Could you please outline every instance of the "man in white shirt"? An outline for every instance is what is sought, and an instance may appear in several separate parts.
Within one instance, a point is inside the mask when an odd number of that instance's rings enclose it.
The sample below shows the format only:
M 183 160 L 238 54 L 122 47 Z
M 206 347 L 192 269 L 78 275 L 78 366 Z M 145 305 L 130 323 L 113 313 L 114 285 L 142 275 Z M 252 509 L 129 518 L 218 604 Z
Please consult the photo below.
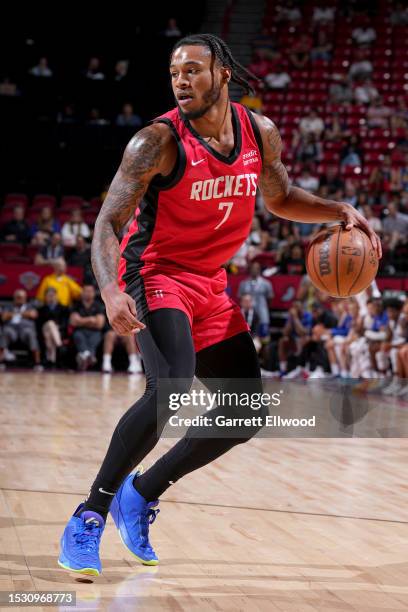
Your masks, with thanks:
M 270 73 L 265 76 L 264 80 L 268 88 L 278 90 L 286 89 L 291 82 L 291 78 L 287 72 L 285 72 L 283 68 L 278 68 L 276 73 Z
M 309 113 L 306 117 L 302 118 L 300 122 L 299 127 L 302 136 L 314 135 L 318 140 L 322 134 L 324 130 L 324 123 L 322 119 L 318 115 L 316 109 L 311 109 Z
M 361 27 L 355 28 L 352 32 L 352 37 L 355 42 L 360 45 L 368 45 L 375 41 L 376 37 L 376 33 L 375 30 L 367 25 L 366 27 Z

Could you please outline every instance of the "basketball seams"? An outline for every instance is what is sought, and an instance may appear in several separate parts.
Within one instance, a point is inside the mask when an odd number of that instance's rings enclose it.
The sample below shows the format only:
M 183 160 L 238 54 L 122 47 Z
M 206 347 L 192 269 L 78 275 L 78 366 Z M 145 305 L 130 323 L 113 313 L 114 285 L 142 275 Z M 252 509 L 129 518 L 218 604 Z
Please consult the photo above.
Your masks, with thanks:
M 364 266 L 366 255 L 366 244 L 363 236 L 363 255 L 361 267 L 359 272 L 351 286 L 348 291 L 347 296 L 350 296 L 350 294 L 353 288 L 356 284 L 361 275 L 364 268 Z M 357 228 L 359 232 L 363 232 Z
M 337 233 L 336 254 L 336 260 L 335 258 L 336 266 L 336 279 L 337 293 L 339 297 L 340 297 L 339 276 L 339 245 L 341 233 L 342 226 L 340 224 L 338 227 Z

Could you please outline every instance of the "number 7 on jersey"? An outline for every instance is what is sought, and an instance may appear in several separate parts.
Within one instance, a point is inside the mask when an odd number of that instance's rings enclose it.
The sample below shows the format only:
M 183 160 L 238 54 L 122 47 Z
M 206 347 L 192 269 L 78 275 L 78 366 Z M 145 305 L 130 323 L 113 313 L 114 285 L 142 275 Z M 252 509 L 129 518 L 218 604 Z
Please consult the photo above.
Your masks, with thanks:
M 214 228 L 215 230 L 225 223 L 230 215 L 234 202 L 220 202 L 219 205 L 218 209 L 221 210 L 226 207 L 227 207 L 227 209 L 223 218 L 219 224 Z

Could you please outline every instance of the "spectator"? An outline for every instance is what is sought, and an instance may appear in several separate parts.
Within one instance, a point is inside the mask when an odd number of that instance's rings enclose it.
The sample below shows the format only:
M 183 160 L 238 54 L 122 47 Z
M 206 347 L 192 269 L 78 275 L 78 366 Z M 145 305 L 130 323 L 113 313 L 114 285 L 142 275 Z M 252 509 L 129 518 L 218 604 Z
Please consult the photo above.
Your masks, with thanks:
M 390 154 L 386 154 L 378 166 L 373 169 L 369 178 L 368 186 L 373 195 L 379 198 L 381 196 L 391 191 L 392 177 L 392 163 Z
M 298 186 L 305 190 L 313 193 L 317 191 L 319 187 L 319 178 L 312 175 L 310 170 L 308 167 L 304 167 L 301 172 L 300 176 L 295 181 Z
M 392 114 L 391 108 L 385 105 L 381 96 L 377 96 L 371 103 L 367 111 L 367 115 L 368 125 L 371 128 L 378 128 L 376 127 L 387 129 L 389 128 L 389 120 Z
M 371 228 L 379 235 L 381 235 L 383 230 L 381 219 L 379 217 L 375 216 L 373 210 L 369 204 L 365 204 L 360 211 L 367 220 Z
M 310 53 L 310 55 L 312 62 L 316 62 L 321 61 L 327 62 L 331 60 L 333 45 L 328 38 L 327 33 L 323 30 L 318 30 L 315 43 Z
M 49 78 L 53 76 L 53 72 L 52 71 L 49 67 L 48 65 L 48 61 L 46 57 L 41 57 L 38 64 L 32 68 L 31 68 L 29 72 L 32 76 L 45 78 Z
M 408 240 L 408 215 L 400 212 L 397 203 L 392 201 L 387 205 L 388 213 L 383 222 L 383 229 L 389 241 L 389 245 L 391 250 L 395 248 L 395 247 L 400 241 L 404 243 Z
M 101 70 L 101 63 L 99 57 L 91 57 L 89 61 L 88 67 L 85 75 L 87 79 L 100 81 L 105 79 L 105 74 Z
M 137 129 L 142 126 L 142 120 L 140 116 L 134 113 L 133 105 L 129 103 L 123 104 L 122 113 L 118 115 L 116 121 L 116 125 L 120 127 L 131 127 Z
M 35 265 L 52 265 L 56 262 L 54 261 L 64 258 L 64 248 L 62 244 L 62 239 L 60 233 L 53 233 L 48 242 L 41 247 L 40 251 L 36 254 L 35 259 Z
M 320 5 L 315 6 L 312 17 L 313 22 L 320 25 L 327 24 L 333 22 L 335 15 L 335 7 L 331 6 L 325 6 L 324 0 L 319 3 L 315 3 Z
M 178 38 L 182 36 L 181 31 L 178 26 L 177 22 L 175 18 L 170 18 L 168 21 L 167 26 L 164 32 L 164 36 L 168 38 Z
M 252 111 L 258 114 L 261 114 L 262 110 L 262 102 L 261 98 L 257 95 L 252 93 L 247 93 L 249 94 L 245 94 L 240 100 L 240 103 L 248 108 Z
M 51 287 L 55 288 L 57 295 L 59 305 L 70 307 L 74 301 L 80 297 L 82 291 L 80 285 L 66 274 L 66 263 L 64 259 L 61 258 L 54 261 L 53 265 L 54 273 L 48 275 L 43 278 L 38 289 L 36 297 L 39 301 L 44 303 L 45 299 L 45 294 L 48 288 Z
M 94 284 L 94 278 L 91 263 L 91 251 L 90 246 L 81 235 L 77 236 L 76 244 L 75 248 L 70 251 L 68 258 L 68 262 L 70 266 L 74 266 L 83 268 L 84 273 L 84 284 Z
M 347 76 L 334 74 L 332 77 L 333 82 L 330 86 L 329 90 L 330 102 L 337 104 L 344 104 L 351 103 L 353 99 L 353 91 L 349 83 Z
M 333 112 L 329 118 L 326 122 L 325 129 L 325 133 L 324 137 L 325 141 L 329 141 L 338 142 L 343 140 L 351 135 L 351 133 L 347 126 L 347 122 L 341 116 L 339 112 Z
M 272 90 L 282 90 L 286 89 L 289 85 L 291 81 L 291 77 L 289 75 L 285 70 L 283 66 L 278 66 L 275 72 L 268 73 L 265 77 L 264 81 L 267 87 Z
M 15 81 L 9 77 L 5 76 L 0 83 L 0 96 L 13 97 L 20 96 L 21 93 Z
M 361 147 L 359 135 L 353 134 L 348 140 L 348 142 L 343 148 L 340 154 L 340 161 L 342 167 L 349 166 L 362 166 L 363 160 L 363 151 Z
M 324 173 L 320 178 L 320 186 L 326 186 L 328 195 L 331 195 L 340 190 L 343 190 L 345 185 L 343 179 L 339 175 L 339 170 L 338 166 L 334 165 L 330 165 L 326 167 L 325 175 Z
M 9 306 L 4 307 L 1 317 L 4 325 L 3 330 L 3 342 L 7 360 L 8 356 L 12 360 L 16 359 L 9 350 L 12 344 L 19 341 L 27 345 L 32 354 L 34 362 L 34 369 L 41 372 L 42 368 L 40 360 L 40 353 L 36 330 L 35 320 L 37 319 L 38 313 L 34 306 L 27 302 L 27 294 L 25 290 L 21 289 L 17 289 L 13 295 L 13 304 Z
M 259 318 L 260 322 L 259 332 L 261 337 L 266 338 L 269 334 L 270 315 L 269 308 L 269 303 L 273 296 L 272 284 L 261 276 L 261 265 L 257 262 L 253 262 L 250 267 L 250 277 L 240 282 L 238 293 L 239 297 L 245 294 L 250 294 L 253 298 L 255 310 Z
M 295 300 L 289 311 L 288 319 L 283 329 L 283 333 L 278 343 L 279 367 L 282 375 L 286 376 L 288 365 L 288 360 L 290 356 L 297 356 L 310 336 L 313 321 L 311 313 L 304 310 L 301 301 Z
M 90 230 L 87 224 L 83 221 L 81 209 L 75 209 L 71 211 L 71 216 L 70 220 L 65 223 L 62 228 L 62 235 L 63 245 L 66 247 L 71 247 L 76 244 L 76 240 L 79 235 L 86 239 L 90 237 Z
M 390 16 L 390 21 L 391 25 L 397 26 L 402 25 L 408 25 L 408 7 L 404 6 L 404 2 L 398 2 L 395 7 Z
M 3 225 L 1 229 L 1 239 L 6 242 L 18 243 L 25 245 L 30 241 L 30 236 L 31 232 L 29 224 L 25 219 L 25 210 L 23 206 L 18 205 L 13 208 L 13 219 Z
M 73 339 L 77 352 L 77 361 L 78 369 L 82 371 L 86 370 L 92 365 L 96 364 L 96 351 L 102 340 L 102 330 L 105 324 L 105 318 L 103 306 L 95 298 L 95 288 L 91 285 L 87 285 L 83 288 L 80 301 L 72 307 L 69 323 L 74 329 L 73 335 Z
M 129 61 L 127 60 L 120 60 L 116 62 L 114 72 L 114 81 L 116 82 L 120 82 L 127 78 L 128 74 L 129 65 Z
M 295 42 L 289 52 L 289 59 L 292 65 L 296 69 L 303 69 L 308 63 L 310 59 L 310 54 L 312 46 L 312 42 L 311 37 L 306 34 L 302 34 Z
M 391 191 L 399 191 L 408 192 L 408 153 L 405 153 L 404 158 L 404 164 L 397 168 L 392 170 L 392 178 Z
M 306 117 L 302 118 L 299 124 L 299 128 L 300 132 L 304 137 L 310 134 L 315 136 L 318 140 L 322 134 L 324 130 L 324 122 L 321 117 L 319 117 L 316 109 L 311 109 Z
M 355 185 L 348 181 L 346 184 L 344 197 L 344 201 L 348 203 L 354 207 L 356 207 L 357 203 L 357 191 Z
M 323 154 L 322 147 L 321 143 L 319 142 L 314 134 L 308 134 L 305 136 L 300 138 L 299 143 L 295 150 L 296 159 L 301 162 L 305 163 L 305 164 L 313 162 L 320 162 Z M 293 144 L 295 146 L 295 140 Z
M 369 78 L 373 71 L 373 66 L 371 61 L 367 60 L 365 54 L 363 50 L 357 50 L 355 60 L 351 65 L 349 71 L 349 78 L 353 80 L 361 80 L 365 78 Z
M 112 362 L 112 354 L 116 343 L 117 344 L 122 344 L 126 350 L 128 355 L 129 363 L 127 371 L 130 374 L 139 374 L 143 372 L 140 356 L 136 350 L 135 337 L 133 336 L 119 336 L 114 330 L 110 329 L 105 333 L 104 340 L 103 353 L 102 372 L 107 373 L 113 373 Z
M 256 36 L 256 38 L 251 41 L 251 45 L 254 52 L 261 58 L 273 58 L 276 51 L 276 43 L 270 32 L 269 27 L 264 27 L 261 34 Z
M 58 350 L 62 345 L 62 340 L 66 333 L 69 312 L 68 308 L 58 303 L 58 298 L 56 288 L 49 286 L 45 293 L 44 300 L 44 305 L 39 309 L 37 323 L 38 329 L 44 340 L 46 351 L 46 359 L 47 365 L 54 366 L 57 361 Z
M 292 25 L 301 20 L 302 16 L 299 7 L 295 5 L 294 0 L 287 0 L 284 5 L 280 5 L 278 8 L 279 11 L 276 19 L 278 23 L 281 22 L 288 22 Z
M 363 24 L 352 31 L 352 38 L 359 46 L 365 45 L 369 45 L 376 40 L 376 33 L 374 29 L 369 25 L 369 19 L 367 19 L 365 24 Z
M 285 274 L 306 274 L 305 263 L 305 259 L 302 246 L 298 242 L 291 245 L 288 257 L 283 256 L 280 261 L 280 273 Z
M 76 113 L 75 106 L 71 103 L 67 103 L 63 106 L 62 110 L 58 112 L 57 117 L 57 123 L 68 125 L 73 125 L 78 123 L 78 117 Z
M 101 112 L 99 108 L 95 107 L 90 110 L 89 115 L 87 122 L 88 125 L 99 126 L 106 126 L 111 122 L 101 115 Z
M 376 100 L 379 96 L 379 93 L 377 89 L 369 78 L 366 78 L 363 83 L 356 87 L 354 91 L 354 97 L 356 102 L 360 104 L 370 104 Z
M 61 232 L 61 227 L 59 221 L 55 219 L 51 207 L 46 206 L 41 209 L 38 216 L 38 220 L 32 224 L 31 231 L 32 239 L 32 243 L 39 246 L 45 245 L 53 234 Z

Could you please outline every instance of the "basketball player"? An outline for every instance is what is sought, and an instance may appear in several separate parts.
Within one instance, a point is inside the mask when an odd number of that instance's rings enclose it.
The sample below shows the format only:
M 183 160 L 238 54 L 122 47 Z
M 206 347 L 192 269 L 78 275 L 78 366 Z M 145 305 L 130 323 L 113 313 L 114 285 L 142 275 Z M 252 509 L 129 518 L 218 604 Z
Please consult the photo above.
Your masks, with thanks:
M 350 205 L 321 199 L 289 184 L 287 173 L 280 159 L 282 146 L 277 128 L 268 118 L 254 114 L 229 99 L 228 84 L 231 80 L 250 90 L 246 77 L 252 76 L 235 60 L 224 42 L 210 33 L 186 37 L 175 45 L 170 60 L 170 75 L 177 106 L 137 133 L 127 146 L 121 165 L 113 180 L 96 222 L 92 248 L 92 263 L 111 326 L 120 335 L 137 335 L 146 373 L 146 392 L 121 418 L 113 434 L 107 453 L 87 498 L 76 510 L 67 525 L 61 540 L 60 566 L 73 571 L 97 575 L 101 572 L 99 545 L 109 509 L 125 545 L 141 563 L 155 565 L 158 559 L 149 541 L 149 525 L 156 518 L 158 499 L 168 487 L 190 472 L 211 462 L 237 444 L 244 442 L 259 430 L 255 427 L 239 437 L 201 435 L 201 429 L 194 427 L 145 473 L 130 472 L 154 447 L 170 413 L 168 404 L 158 401 L 158 379 L 172 379 L 171 392 L 189 391 L 194 376 L 207 379 L 221 379 L 222 392 L 236 390 L 236 379 L 250 380 L 247 391 L 261 391 L 260 370 L 254 345 L 240 310 L 225 293 L 226 274 L 222 266 L 240 247 L 250 231 L 258 184 L 268 210 L 286 219 L 314 223 L 340 221 L 350 230 L 355 224 L 366 231 L 380 256 L 380 242 L 364 218 Z M 133 214 L 134 220 L 120 246 L 117 237 L 121 228 Z

